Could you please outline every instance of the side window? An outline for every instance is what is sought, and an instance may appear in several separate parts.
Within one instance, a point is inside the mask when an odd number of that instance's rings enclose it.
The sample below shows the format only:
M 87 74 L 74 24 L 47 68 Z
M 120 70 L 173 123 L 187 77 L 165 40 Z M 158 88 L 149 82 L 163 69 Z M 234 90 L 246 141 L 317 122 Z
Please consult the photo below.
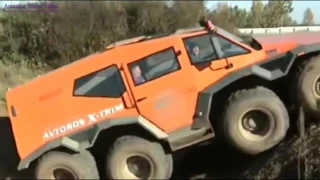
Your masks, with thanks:
M 209 34 L 204 34 L 206 35 L 194 36 L 196 37 L 185 38 L 184 41 L 186 47 L 190 58 L 192 62 L 193 63 L 199 63 L 209 61 L 216 60 L 218 57 L 214 49 L 211 39 L 211 35 Z
M 218 35 L 218 37 L 217 35 L 220 45 L 225 57 L 229 57 L 241 55 L 250 53 L 250 51 L 242 47 L 223 37 Z
M 131 72 L 131 74 L 135 83 L 135 85 L 139 85 L 152 80 L 171 73 L 176 71 L 180 69 L 180 65 L 176 56 L 175 52 L 173 48 L 170 48 L 153 54 L 142 59 L 129 64 L 129 68 Z
M 116 65 L 113 65 L 108 67 L 81 77 L 75 80 L 74 87 L 74 96 L 96 97 L 100 97 L 119 98 L 126 90 L 120 73 Z

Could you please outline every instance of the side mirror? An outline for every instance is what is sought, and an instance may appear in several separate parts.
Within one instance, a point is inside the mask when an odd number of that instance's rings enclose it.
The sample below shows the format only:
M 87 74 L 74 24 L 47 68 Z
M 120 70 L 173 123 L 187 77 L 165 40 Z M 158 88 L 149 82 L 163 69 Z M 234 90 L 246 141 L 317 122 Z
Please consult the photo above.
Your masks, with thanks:
M 210 66 L 210 69 L 214 71 L 214 70 L 218 70 L 227 69 L 233 68 L 233 64 L 228 62 L 226 58 L 226 65 L 225 66 L 221 66 L 219 67 L 218 65 L 218 67 L 213 64 L 215 63 L 211 62 L 209 68 Z

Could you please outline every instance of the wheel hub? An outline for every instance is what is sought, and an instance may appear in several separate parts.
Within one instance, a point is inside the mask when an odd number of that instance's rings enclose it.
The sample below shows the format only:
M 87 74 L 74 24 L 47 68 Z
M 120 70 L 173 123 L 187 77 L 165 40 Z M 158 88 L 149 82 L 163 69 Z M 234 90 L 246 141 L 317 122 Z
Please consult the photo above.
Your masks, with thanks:
M 314 85 L 313 89 L 314 87 L 314 94 L 319 97 L 320 97 L 320 77 L 316 78 Z
M 243 126 L 245 130 L 250 131 L 255 131 L 257 130 L 257 126 L 253 119 L 252 119 L 247 118 L 243 120 Z
M 60 180 L 66 180 L 64 179 L 74 180 L 79 179 L 75 173 L 70 169 L 65 167 L 61 167 L 57 168 L 54 168 L 53 171 L 53 179 Z
M 149 179 L 151 176 L 153 172 L 153 166 L 149 159 L 145 157 L 136 155 L 134 156 L 128 157 L 126 161 L 129 172 L 133 174 L 136 177 L 140 179 Z
M 255 141 L 260 140 L 264 138 L 269 134 L 271 126 L 272 116 L 268 111 L 260 109 L 254 109 L 247 111 L 241 118 L 239 122 L 239 131 L 242 136 L 247 139 L 251 141 Z

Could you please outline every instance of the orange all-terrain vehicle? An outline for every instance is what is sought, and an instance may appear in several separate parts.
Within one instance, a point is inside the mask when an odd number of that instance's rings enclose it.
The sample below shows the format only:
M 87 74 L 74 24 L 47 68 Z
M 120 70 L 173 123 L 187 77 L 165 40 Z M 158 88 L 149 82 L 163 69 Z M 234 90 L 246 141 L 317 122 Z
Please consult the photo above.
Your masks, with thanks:
M 20 157 L 19 170 L 28 168 L 31 163 L 36 166 L 35 173 L 37 179 L 61 178 L 76 179 L 98 179 L 102 175 L 112 179 L 169 179 L 173 170 L 172 152 L 176 151 L 217 137 L 238 150 L 253 155 L 267 150 L 278 144 L 285 136 L 290 124 L 289 116 L 302 105 L 309 114 L 317 115 L 319 111 L 318 101 L 320 96 L 320 59 L 316 58 L 320 51 L 320 43 L 315 44 L 301 45 L 292 40 L 285 42 L 265 45 L 252 38 L 244 40 L 214 25 L 209 21 L 201 20 L 199 28 L 180 29 L 172 33 L 150 36 L 142 36 L 111 44 L 102 51 L 51 72 L 12 89 L 7 92 L 7 104 L 17 149 Z

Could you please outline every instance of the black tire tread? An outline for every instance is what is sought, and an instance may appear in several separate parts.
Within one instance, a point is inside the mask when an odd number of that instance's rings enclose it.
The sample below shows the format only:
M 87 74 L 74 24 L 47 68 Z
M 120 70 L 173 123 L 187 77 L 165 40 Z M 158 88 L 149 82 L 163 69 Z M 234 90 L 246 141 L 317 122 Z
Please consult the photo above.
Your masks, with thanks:
M 171 175 L 173 170 L 173 166 L 172 164 L 173 162 L 171 154 L 166 154 L 161 145 L 157 142 L 152 142 L 140 137 L 136 136 L 126 135 L 128 136 L 123 136 L 118 138 L 111 147 L 108 152 L 107 157 L 108 157 L 123 146 L 127 146 L 130 147 L 130 144 L 136 145 L 137 144 L 141 145 L 142 147 L 151 148 L 155 151 L 158 151 L 157 155 L 158 154 L 163 154 L 166 159 L 165 161 L 168 163 L 167 172 L 169 172 L 167 178 L 170 178 Z M 108 168 L 107 166 L 107 177 L 111 172 L 111 168 Z
M 222 116 L 224 120 L 224 118 L 230 110 L 228 110 L 234 108 L 232 104 L 237 104 L 237 102 L 242 101 L 250 97 L 264 97 L 271 98 L 277 103 L 279 103 L 279 105 L 282 109 L 280 110 L 287 113 L 287 108 L 286 110 L 285 106 L 279 97 L 271 90 L 267 88 L 261 86 L 257 86 L 257 87 L 250 89 L 242 89 L 237 91 L 230 95 L 226 104 L 223 116 Z M 220 123 L 220 124 L 223 135 L 222 136 L 223 139 L 233 146 L 236 146 L 233 141 L 231 137 L 228 135 L 226 130 L 223 130 L 223 128 L 226 128 L 225 122 Z M 288 121 L 285 122 L 286 126 L 285 128 L 288 129 L 290 124 L 289 121 L 289 116 L 285 118 L 288 119 Z M 247 151 L 246 153 L 253 154 L 257 154 L 253 151 L 251 152 Z
M 308 68 L 309 69 L 314 66 L 320 66 L 320 56 L 314 56 L 307 60 L 302 60 L 302 61 L 296 69 L 296 70 L 294 73 L 292 81 L 293 82 L 291 94 L 290 94 L 294 101 L 295 106 L 302 106 L 309 116 L 310 115 L 314 116 L 314 113 L 310 108 L 306 106 L 302 97 L 301 96 L 300 87 L 303 85 L 301 85 L 304 78 L 308 72 Z
M 40 158 L 38 162 L 37 166 L 35 170 L 35 175 L 37 176 L 43 169 L 41 168 L 45 168 L 54 162 L 60 159 L 60 158 L 64 159 L 68 163 L 74 164 L 72 165 L 77 166 L 81 172 L 85 172 L 85 177 L 81 177 L 79 178 L 86 179 L 95 179 L 100 178 L 96 163 L 94 158 L 89 151 L 85 150 L 86 151 L 81 151 L 80 153 L 74 154 L 69 154 L 64 152 L 56 151 L 52 151 L 47 153 Z M 57 164 L 61 163 L 61 161 L 56 163 Z

